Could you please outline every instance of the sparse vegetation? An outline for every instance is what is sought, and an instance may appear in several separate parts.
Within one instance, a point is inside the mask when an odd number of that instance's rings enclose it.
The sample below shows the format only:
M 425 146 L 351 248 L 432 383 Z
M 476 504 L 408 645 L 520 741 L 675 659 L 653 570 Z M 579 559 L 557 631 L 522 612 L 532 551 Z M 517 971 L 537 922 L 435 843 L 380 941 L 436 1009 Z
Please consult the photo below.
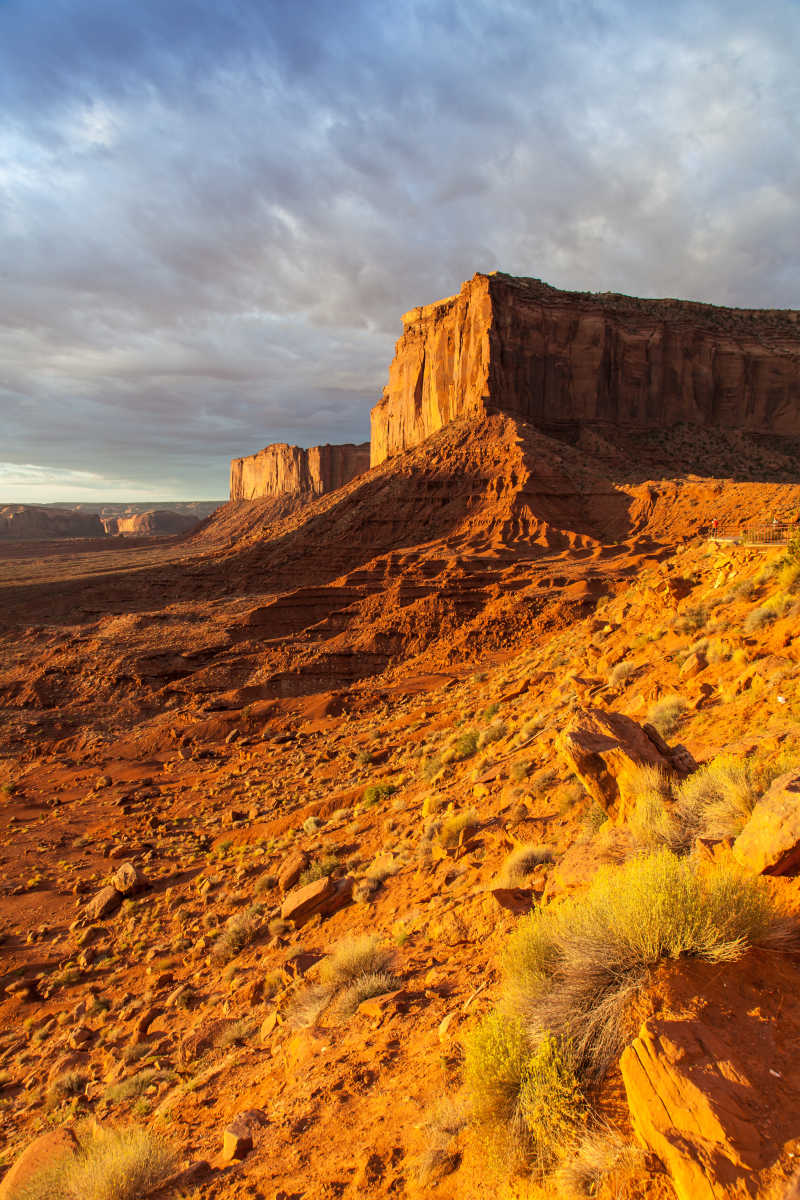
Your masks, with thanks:
M 438 833 L 439 841 L 443 847 L 452 847 L 456 846 L 469 829 L 476 828 L 480 823 L 478 815 L 474 807 L 463 810 L 449 813 L 440 823 Z
M 255 904 L 229 918 L 222 932 L 216 940 L 212 949 L 212 957 L 218 962 L 226 962 L 238 955 L 254 938 L 258 931 L 260 924 L 258 919 L 261 913 L 261 906 Z
M 522 1021 L 495 1011 L 482 1021 L 465 1041 L 465 1082 L 475 1118 L 507 1156 L 533 1163 L 541 1171 L 548 1170 L 575 1140 L 585 1118 L 586 1104 L 566 1047 L 551 1036 L 545 1036 L 534 1045 Z
M 674 733 L 681 721 L 687 709 L 686 701 L 678 695 L 666 697 L 652 705 L 648 711 L 647 720 L 662 737 L 666 738 Z
M 498 876 L 498 885 L 509 888 L 524 885 L 529 875 L 540 865 L 552 863 L 554 859 L 553 852 L 551 847 L 531 843 L 517 848 L 505 859 Z
M 313 861 L 301 874 L 298 881 L 298 886 L 304 886 L 325 876 L 332 875 L 341 864 L 337 854 L 329 853 Z
M 15 1200 L 102 1200 L 140 1200 L 177 1169 L 179 1157 L 175 1148 L 155 1132 L 132 1126 L 116 1129 L 100 1126 L 83 1136 L 76 1154 L 68 1154 L 20 1186 L 15 1192 Z
M 586 893 L 523 919 L 508 942 L 504 956 L 506 1002 L 535 1038 L 551 1033 L 572 1043 L 580 1066 L 591 1076 L 601 1075 L 619 1050 L 626 1032 L 625 1011 L 630 996 L 640 987 L 647 971 L 661 959 L 693 956 L 717 962 L 739 958 L 749 945 L 782 938 L 789 928 L 761 881 L 718 867 L 701 874 L 695 866 L 664 848 L 616 867 L 601 867 Z

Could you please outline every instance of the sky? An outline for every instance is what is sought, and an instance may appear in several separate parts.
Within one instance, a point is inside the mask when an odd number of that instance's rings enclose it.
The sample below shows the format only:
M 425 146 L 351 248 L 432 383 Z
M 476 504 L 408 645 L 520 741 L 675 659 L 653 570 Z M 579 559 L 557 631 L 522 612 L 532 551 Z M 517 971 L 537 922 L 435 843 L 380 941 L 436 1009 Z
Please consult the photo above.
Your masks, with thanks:
M 368 439 L 370 406 L 379 399 L 405 310 L 453 293 L 477 271 L 505 270 L 566 288 L 688 298 L 744 307 L 800 307 L 800 0 L 526 0 L 0 0 L 0 502 L 225 498 L 230 460 L 277 440 L 308 444 Z

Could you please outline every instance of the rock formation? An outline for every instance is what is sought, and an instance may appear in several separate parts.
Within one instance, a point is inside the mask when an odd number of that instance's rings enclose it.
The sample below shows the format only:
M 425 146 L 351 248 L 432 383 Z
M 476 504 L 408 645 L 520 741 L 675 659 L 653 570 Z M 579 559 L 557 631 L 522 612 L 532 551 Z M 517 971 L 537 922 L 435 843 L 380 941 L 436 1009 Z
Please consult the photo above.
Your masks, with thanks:
M 783 435 L 800 435 L 800 311 L 742 310 L 676 300 L 644 300 L 609 293 L 597 294 L 560 291 L 540 281 L 496 274 L 476 274 L 456 296 L 407 312 L 383 397 L 372 411 L 370 463 L 374 466 L 426 438 L 452 420 L 501 411 L 562 435 L 584 423 L 645 429 L 685 423 Z
M 0 538 L 29 539 L 42 539 L 103 537 L 105 531 L 99 517 L 95 514 L 77 512 L 66 509 L 45 507 L 34 505 L 10 505 L 0 507 Z
M 130 515 L 103 519 L 103 523 L 108 534 L 121 534 L 137 536 L 160 536 L 181 534 L 190 531 L 199 521 L 193 515 L 158 509 Z
M 318 496 L 342 486 L 369 468 L 370 448 L 368 443 L 313 446 L 308 449 L 277 442 L 268 446 L 256 454 L 231 460 L 230 497 L 232 501 L 291 496 Z

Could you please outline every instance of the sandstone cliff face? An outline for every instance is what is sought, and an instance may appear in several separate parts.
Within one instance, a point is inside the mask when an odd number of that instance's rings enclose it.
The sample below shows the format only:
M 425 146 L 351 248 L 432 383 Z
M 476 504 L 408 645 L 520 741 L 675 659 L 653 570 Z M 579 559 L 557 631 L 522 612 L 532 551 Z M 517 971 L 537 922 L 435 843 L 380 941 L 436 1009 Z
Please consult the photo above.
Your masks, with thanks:
M 277 443 L 266 447 L 257 454 L 232 460 L 231 471 L 230 497 L 232 501 L 289 496 L 317 496 L 339 488 L 369 468 L 370 448 L 368 443 L 315 446 L 307 449 L 282 443 Z
M 642 300 L 618 295 L 562 292 L 537 280 L 476 274 L 455 297 L 407 313 L 384 395 L 372 411 L 371 461 L 373 466 L 426 438 L 450 420 L 501 411 L 554 431 L 578 423 L 596 423 L 638 428 L 666 427 L 680 422 L 792 436 L 800 433 L 800 311 L 740 310 L 674 300 Z

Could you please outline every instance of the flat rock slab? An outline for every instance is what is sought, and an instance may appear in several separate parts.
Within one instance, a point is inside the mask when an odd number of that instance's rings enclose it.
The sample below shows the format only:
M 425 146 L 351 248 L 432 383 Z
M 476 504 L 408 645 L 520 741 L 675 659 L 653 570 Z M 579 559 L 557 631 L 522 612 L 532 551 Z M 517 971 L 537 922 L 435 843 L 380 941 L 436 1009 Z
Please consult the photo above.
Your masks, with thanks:
M 299 926 L 315 915 L 328 916 L 347 905 L 352 898 L 353 880 L 349 877 L 339 880 L 334 880 L 328 875 L 289 893 L 284 900 L 281 909 L 281 917 Z
M 755 807 L 746 825 L 733 844 L 733 855 L 740 864 L 754 873 L 777 875 L 797 874 L 800 869 L 800 772 L 793 770 L 777 778 Z
M 78 1146 L 77 1139 L 69 1128 L 64 1127 L 47 1132 L 38 1137 L 27 1146 L 0 1183 L 0 1200 L 14 1200 L 15 1194 L 39 1172 L 55 1166 L 59 1160 L 74 1153 Z
M 746 1021 L 739 1028 L 735 1022 L 724 1033 L 700 1021 L 650 1018 L 621 1056 L 620 1066 L 635 1134 L 644 1145 L 661 1159 L 670 1174 L 678 1200 L 726 1200 L 758 1194 L 757 1172 L 771 1165 L 778 1153 L 765 1111 L 771 1109 L 780 1072 L 771 1080 L 763 1063 L 754 1067 L 754 1050 Z

